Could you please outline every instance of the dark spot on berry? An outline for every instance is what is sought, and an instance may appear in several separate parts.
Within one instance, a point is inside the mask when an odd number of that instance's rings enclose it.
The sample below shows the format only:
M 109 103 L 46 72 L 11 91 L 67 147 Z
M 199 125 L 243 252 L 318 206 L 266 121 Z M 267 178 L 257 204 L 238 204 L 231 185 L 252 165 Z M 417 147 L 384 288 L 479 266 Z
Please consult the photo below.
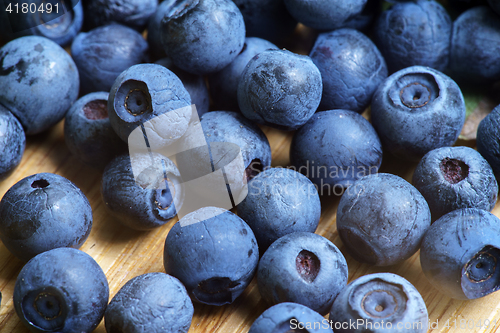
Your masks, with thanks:
M 320 262 L 318 258 L 315 254 L 311 252 L 306 250 L 302 250 L 296 257 L 296 267 L 297 271 L 303 280 L 307 282 L 312 283 L 316 278 L 319 272 L 320 268 Z
M 454 184 L 458 183 L 468 177 L 469 170 L 469 166 L 464 162 L 460 160 L 448 158 L 445 158 L 441 161 L 440 168 L 444 177 L 449 183 Z
M 262 172 L 264 168 L 262 163 L 260 159 L 253 159 L 245 170 L 245 174 L 247 179 L 247 183 L 251 180 L 261 172 Z
M 226 277 L 215 277 L 202 281 L 198 284 L 197 288 L 193 290 L 193 295 L 199 302 L 219 305 L 230 304 L 233 300 L 233 296 L 232 289 L 239 286 L 240 282 L 234 282 L 230 279 Z
M 39 188 L 44 188 L 49 186 L 49 182 L 47 180 L 43 179 L 39 179 L 32 182 L 31 187 L 34 188 L 38 189 Z
M 245 43 L 244 42 L 243 48 L 241 50 L 239 54 L 243 54 L 241 53 L 245 52 L 246 48 L 247 48 L 247 44 Z
M 91 120 L 106 119 L 108 118 L 107 103 L 106 101 L 102 100 L 93 100 L 88 103 L 83 107 L 83 111 L 86 118 Z
M 253 251 L 251 248 L 248 252 L 248 257 L 251 257 L 252 253 L 253 255 Z

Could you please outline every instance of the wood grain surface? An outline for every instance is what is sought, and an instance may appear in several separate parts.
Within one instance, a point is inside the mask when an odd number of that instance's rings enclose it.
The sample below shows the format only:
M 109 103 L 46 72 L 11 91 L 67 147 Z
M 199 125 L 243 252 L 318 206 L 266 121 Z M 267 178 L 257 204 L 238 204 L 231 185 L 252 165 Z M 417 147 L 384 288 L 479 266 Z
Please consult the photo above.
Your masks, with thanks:
M 107 213 L 100 194 L 101 173 L 85 166 L 72 156 L 65 144 L 63 134 L 63 126 L 62 122 L 47 132 L 39 135 L 28 137 L 27 148 L 21 163 L 11 176 L 0 183 L 0 197 L 19 180 L 31 174 L 42 172 L 51 172 L 64 176 L 81 188 L 90 201 L 93 211 L 94 224 L 89 237 L 81 249 L 91 255 L 100 265 L 108 278 L 110 289 L 110 299 L 131 278 L 144 273 L 153 272 L 163 272 L 163 249 L 166 236 L 170 228 L 177 219 L 155 230 L 147 232 L 138 232 L 123 227 Z M 428 283 L 421 270 L 418 253 L 399 265 L 382 268 L 358 263 L 347 254 L 336 230 L 335 220 L 339 197 L 322 197 L 322 216 L 317 233 L 327 238 L 340 248 L 346 257 L 349 269 L 349 281 L 366 274 L 377 272 L 391 272 L 401 275 L 411 282 L 423 296 L 429 312 L 430 321 L 435 327 L 428 332 L 500 332 L 500 292 L 472 301 L 457 301 L 446 297 Z M 247 332 L 252 323 L 267 307 L 260 297 L 255 278 L 244 293 L 231 305 L 220 307 L 214 307 L 195 304 L 195 312 L 189 333 L 213 332 L 222 333 Z M 12 295 L 17 275 L 24 264 L 10 254 L 3 244 L 0 244 L 0 289 L 3 295 L 0 312 L 0 333 L 23 333 L 28 331 L 20 322 L 13 307 Z M 291 134 L 268 128 L 263 128 L 271 143 L 273 160 L 273 166 L 286 166 L 290 162 L 288 157 Z M 381 171 L 395 173 L 410 181 L 415 164 L 405 164 L 385 156 Z M 105 333 L 104 325 L 102 321 L 95 332 Z M 496 216 L 500 216 L 500 209 L 497 204 L 493 212 Z M 485 322 L 492 322 L 487 329 Z M 445 327 L 448 320 L 449 327 Z

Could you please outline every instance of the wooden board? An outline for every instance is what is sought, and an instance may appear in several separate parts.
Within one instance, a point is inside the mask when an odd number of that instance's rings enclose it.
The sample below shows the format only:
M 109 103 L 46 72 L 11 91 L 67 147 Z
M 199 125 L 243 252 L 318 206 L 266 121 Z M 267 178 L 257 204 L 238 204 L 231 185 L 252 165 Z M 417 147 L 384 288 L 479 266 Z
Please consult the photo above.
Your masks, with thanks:
M 28 138 L 27 148 L 20 165 L 10 177 L 0 183 L 0 197 L 19 180 L 31 174 L 42 172 L 53 172 L 68 178 L 81 188 L 88 198 L 93 210 L 94 224 L 90 236 L 81 249 L 89 254 L 100 264 L 108 279 L 110 288 L 110 299 L 131 278 L 147 272 L 163 272 L 163 253 L 164 241 L 170 228 L 177 219 L 164 226 L 150 232 L 137 232 L 123 227 L 108 215 L 101 199 L 100 190 L 101 173 L 86 167 L 71 155 L 65 144 L 63 134 L 63 124 L 59 122 L 57 126 L 45 133 Z M 453 300 L 441 294 L 428 283 L 421 270 L 418 253 L 399 265 L 382 268 L 358 263 L 347 254 L 338 236 L 335 224 L 336 209 L 339 201 L 338 197 L 322 197 L 322 216 L 317 233 L 327 238 L 339 247 L 346 257 L 349 269 L 349 281 L 366 274 L 377 272 L 391 272 L 401 275 L 410 281 L 421 293 L 429 310 L 430 320 L 436 327 L 428 332 L 500 332 L 500 292 L 472 301 L 461 301 Z M 260 296 L 254 279 L 245 292 L 231 305 L 220 307 L 213 307 L 196 304 L 190 333 L 212 332 L 225 333 L 247 332 L 251 324 L 266 308 Z M 12 294 L 17 275 L 24 264 L 10 254 L 3 244 L 0 244 L 0 289 L 3 295 L 0 312 L 0 333 L 23 333 L 28 331 L 20 322 L 13 308 Z M 285 166 L 290 162 L 288 157 L 291 134 L 268 128 L 263 128 L 272 145 L 273 166 Z M 380 171 L 396 173 L 410 180 L 415 165 L 402 163 L 386 157 Z M 95 332 L 105 333 L 104 325 L 102 321 Z M 500 209 L 498 204 L 492 212 L 500 217 Z M 489 328 L 485 328 L 485 320 L 491 322 Z

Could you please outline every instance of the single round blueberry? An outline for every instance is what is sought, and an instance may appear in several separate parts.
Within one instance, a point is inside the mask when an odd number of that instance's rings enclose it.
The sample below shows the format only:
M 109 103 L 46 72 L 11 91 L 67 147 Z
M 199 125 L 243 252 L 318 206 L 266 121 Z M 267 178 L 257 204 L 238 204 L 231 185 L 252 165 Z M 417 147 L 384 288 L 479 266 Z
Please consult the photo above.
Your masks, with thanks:
M 106 332 L 111 333 L 119 332 L 124 333 L 160 332 L 170 333 L 187 333 L 191 324 L 194 308 L 185 288 L 179 280 L 164 273 L 148 273 L 134 277 L 128 281 L 115 295 L 107 307 L 104 316 Z
M 404 68 L 417 65 L 426 66 L 442 71 L 447 70 L 450 48 L 450 41 L 452 30 L 452 21 L 445 8 L 436 1 L 416 0 L 418 1 L 398 2 L 382 13 L 377 20 L 374 29 L 374 40 L 384 57 L 391 72 L 395 72 Z
M 181 137 L 186 131 L 192 115 L 191 105 L 191 99 L 181 80 L 171 71 L 161 65 L 153 64 L 139 64 L 128 68 L 117 77 L 110 91 L 108 102 L 108 112 L 111 125 L 120 138 L 131 146 L 143 148 L 147 145 L 154 150 L 169 145 Z M 145 135 L 148 141 L 145 144 Z
M 108 117 L 107 102 L 109 93 L 105 92 L 95 92 L 84 96 L 77 100 L 72 106 L 66 115 L 64 125 L 64 135 L 66 144 L 68 148 L 78 159 L 91 166 L 101 170 L 115 157 L 127 152 L 127 145 L 117 135 L 112 128 Z
M 270 333 L 293 332 L 324 333 L 333 333 L 328 323 L 325 326 L 325 320 L 322 315 L 301 304 L 288 302 L 284 302 L 275 305 L 269 308 L 260 315 L 253 323 L 248 333 Z M 307 327 L 307 331 L 304 331 L 302 327 Z
M 210 101 L 210 97 L 207 85 L 203 76 L 199 75 L 195 75 L 184 71 L 176 67 L 173 63 L 171 59 L 167 57 L 168 58 L 163 58 L 155 62 L 155 63 L 163 66 L 172 71 L 176 75 L 177 75 L 182 82 L 185 88 L 188 92 L 191 98 L 191 102 L 195 105 L 199 117 L 209 111 Z
M 432 285 L 444 294 L 454 299 L 474 299 L 483 297 L 500 289 L 500 242 L 498 238 L 500 231 L 500 220 L 489 212 L 475 208 L 465 208 L 450 212 L 434 222 L 428 230 L 422 242 L 420 254 L 420 260 L 423 272 Z
M 284 168 L 270 168 L 258 174 L 249 184 L 247 197 L 238 205 L 238 214 L 253 230 L 257 240 L 261 255 L 276 240 L 284 235 L 295 232 L 314 232 L 318 225 L 321 213 L 321 206 L 318 193 L 313 183 L 305 176 L 293 170 Z
M 68 248 L 58 248 L 39 254 L 28 262 L 22 269 L 17 278 L 14 290 L 13 301 L 16 312 L 23 324 L 32 332 L 40 333 L 45 332 L 58 332 L 62 333 L 83 332 L 90 332 L 95 329 L 103 317 L 109 298 L 109 291 L 108 282 L 104 273 L 101 268 L 91 256 L 79 250 Z
M 72 59 L 64 49 L 54 42 L 44 37 L 34 36 L 27 36 L 15 39 L 0 48 L 0 84 L 3 88 L 0 92 L 0 103 L 15 115 L 24 127 L 27 135 L 35 134 L 43 131 L 54 125 L 62 119 L 69 108 L 78 97 L 79 85 L 79 77 L 77 68 Z
M 500 176 L 500 141 L 496 139 L 500 136 L 500 105 L 492 110 L 480 123 L 477 130 L 477 151 L 488 161 L 496 176 Z
M 10 1 L 11 7 L 19 8 L 18 12 L 15 11 L 9 12 L 9 20 L 10 28 L 3 31 L 0 27 L 0 31 L 10 40 L 23 36 L 34 35 L 45 37 L 53 41 L 62 46 L 69 44 L 78 33 L 82 27 L 83 23 L 83 10 L 81 1 L 75 0 L 54 0 L 50 2 L 46 2 L 41 0 L 33 0 L 28 3 L 30 7 L 25 14 L 22 8 L 24 1 L 20 0 Z
M 292 34 L 298 22 L 292 17 L 286 8 L 283 0 L 233 0 L 242 13 L 245 22 L 246 34 L 249 37 L 258 37 L 278 44 Z
M 372 98 L 371 113 L 371 121 L 379 136 L 385 150 L 402 159 L 418 161 L 428 152 L 434 149 L 453 145 L 459 136 L 465 121 L 465 103 L 460 88 L 452 79 L 440 72 L 429 67 L 413 66 L 399 71 L 391 75 L 378 87 Z
M 348 276 L 348 268 L 345 258 L 335 245 L 327 239 L 319 235 L 308 232 L 294 232 L 286 235 L 278 239 L 266 250 L 259 263 L 257 274 L 257 281 L 260 294 L 265 301 L 271 304 L 286 302 L 293 302 L 302 304 L 323 315 L 327 314 L 335 298 L 346 285 Z
M 296 20 L 305 25 L 312 28 L 322 30 L 333 30 L 341 28 L 351 19 L 359 14 L 363 9 L 367 2 L 367 0 L 353 0 L 349 1 L 335 0 L 318 0 L 314 1 L 302 0 L 284 0 L 286 7 L 290 13 Z
M 269 49 L 278 49 L 277 46 L 263 39 L 254 37 L 246 37 L 243 48 L 236 58 L 227 66 L 218 72 L 209 76 L 209 82 L 210 92 L 216 109 L 223 110 L 237 111 L 239 109 L 237 93 L 239 80 L 243 71 L 250 60 L 256 55 Z
M 304 126 L 297 131 L 293 137 L 290 149 L 290 160 L 295 169 L 309 178 L 318 188 L 319 195 L 332 194 L 341 194 L 342 190 L 350 186 L 353 182 L 361 177 L 378 172 L 382 159 L 382 147 L 376 132 L 368 121 L 356 112 L 345 110 L 331 110 L 316 113 Z
M 160 33 L 164 50 L 178 68 L 194 74 L 201 75 L 213 73 L 222 69 L 234 60 L 243 47 L 245 36 L 245 28 L 243 16 L 232 0 L 180 0 L 171 6 L 170 11 L 165 14 L 161 22 Z
M 117 77 L 125 70 L 132 66 L 147 61 L 148 44 L 140 34 L 134 30 L 120 24 L 111 24 L 105 26 L 96 28 L 88 32 L 78 34 L 71 46 L 71 53 L 79 72 L 80 78 L 80 85 L 82 94 L 86 94 L 97 91 L 109 91 Z
M 405 180 L 392 174 L 381 173 L 364 177 L 355 182 L 343 195 L 340 200 L 337 212 L 337 228 L 339 235 L 349 254 L 359 261 L 378 266 L 390 266 L 406 260 L 418 250 L 422 239 L 431 222 L 431 216 L 428 204 L 418 190 Z
M 253 57 L 248 63 L 241 75 L 238 85 L 238 104 L 243 115 L 254 122 L 285 130 L 294 130 L 304 125 L 316 111 L 321 100 L 323 85 L 322 87 L 321 73 L 309 57 L 297 54 L 284 50 L 267 50 Z
M 450 70 L 453 76 L 460 80 L 482 84 L 487 83 L 491 83 L 500 79 L 500 21 L 497 14 L 488 6 L 478 6 L 470 9 L 461 14 L 454 22 L 451 42 L 450 57 Z
M 368 37 L 353 29 L 340 29 L 330 32 L 322 33 L 318 37 L 310 54 L 311 59 L 316 65 L 321 73 L 323 85 L 323 89 L 320 110 L 347 109 L 361 113 L 369 106 L 373 94 L 377 88 L 387 76 L 387 67 L 384 59 L 375 45 Z
M 78 248 L 86 241 L 92 226 L 92 210 L 88 200 L 81 190 L 64 177 L 49 173 L 39 173 L 22 179 L 11 187 L 5 194 L 0 202 L 0 237 L 8 250 L 22 261 L 27 261 L 38 254 L 55 248 L 64 247 Z
M 21 124 L 13 114 L 2 106 L 0 104 L 0 181 L 9 176 L 11 173 L 20 163 L 25 150 L 26 142 L 26 136 Z
M 329 317 L 331 325 L 336 328 L 334 332 L 345 333 L 380 333 L 392 331 L 396 332 L 427 333 L 428 323 L 428 313 L 424 300 L 418 291 L 412 284 L 402 277 L 391 273 L 376 273 L 362 276 L 353 281 L 342 290 L 333 303 Z M 342 323 L 358 322 L 354 329 L 347 328 Z M 409 329 L 407 323 L 411 323 Z
M 232 303 L 237 297 L 241 295 L 252 279 L 258 264 L 259 252 L 255 237 L 250 227 L 236 215 L 220 208 L 210 207 L 205 207 L 184 216 L 176 223 L 169 232 L 165 241 L 164 258 L 164 266 L 167 273 L 179 279 L 185 286 L 192 299 L 201 303 L 218 306 Z
M 168 223 L 177 213 L 184 201 L 184 192 L 180 186 L 182 182 L 179 171 L 173 162 L 160 154 L 154 153 L 133 154 L 132 158 L 128 155 L 121 155 L 112 160 L 105 169 L 102 177 L 101 192 L 103 200 L 110 213 L 121 223 L 133 229 L 140 230 L 152 229 Z
M 89 0 L 84 2 L 85 24 L 90 28 L 94 28 L 105 25 L 112 22 L 116 22 L 133 28 L 137 30 L 142 30 L 147 24 L 150 18 L 155 12 L 158 6 L 158 0 Z
M 413 183 L 429 204 L 433 221 L 448 213 L 459 208 L 476 208 L 491 211 L 496 204 L 498 191 L 498 185 L 492 169 L 486 160 L 474 149 L 467 147 L 446 147 L 433 150 L 426 154 L 419 163 L 413 175 Z

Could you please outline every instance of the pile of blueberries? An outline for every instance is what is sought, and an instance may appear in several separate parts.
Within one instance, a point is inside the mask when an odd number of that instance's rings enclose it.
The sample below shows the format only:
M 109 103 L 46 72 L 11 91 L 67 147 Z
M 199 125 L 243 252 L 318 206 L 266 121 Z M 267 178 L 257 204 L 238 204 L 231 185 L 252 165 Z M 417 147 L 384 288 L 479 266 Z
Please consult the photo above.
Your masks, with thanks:
M 187 198 L 175 185 L 221 168 L 213 150 L 164 157 L 159 151 L 174 144 L 187 147 L 193 139 L 186 134 L 191 125 L 201 126 L 207 144 L 226 142 L 239 146 L 245 169 L 243 179 L 231 180 L 249 191 L 235 213 L 218 207 L 203 207 L 182 217 L 168 232 L 164 250 L 164 273 L 148 273 L 129 280 L 109 302 L 107 277 L 93 258 L 78 249 L 89 236 L 93 220 L 89 200 L 72 182 L 56 174 L 42 173 L 23 178 L 8 190 L 0 201 L 0 237 L 6 248 L 25 263 L 14 288 L 14 307 L 20 319 L 32 332 L 92 332 L 104 317 L 107 333 L 188 332 L 196 302 L 217 306 L 233 303 L 255 276 L 260 294 L 270 306 L 253 324 L 249 332 L 427 332 L 428 313 L 421 295 L 406 279 L 391 273 L 369 274 L 348 283 L 348 267 L 343 254 L 330 240 L 315 233 L 321 214 L 320 197 L 341 193 L 335 226 L 348 254 L 360 262 L 380 266 L 396 265 L 420 251 L 421 267 L 427 279 L 441 292 L 455 299 L 477 299 L 500 289 L 500 220 L 490 213 L 497 201 L 500 166 L 500 105 L 478 125 L 476 149 L 455 145 L 467 116 L 461 88 L 471 84 L 487 90 L 500 80 L 500 6 L 498 1 L 356 0 L 158 0 L 19 1 L 5 2 L 0 18 L 0 136 L 0 179 L 6 178 L 21 162 L 27 136 L 45 131 L 64 118 L 64 136 L 69 150 L 87 165 L 102 171 L 101 197 L 113 217 L 131 229 L 146 230 L 163 226 L 173 219 Z M 261 125 L 293 133 L 288 167 L 271 167 L 271 148 Z M 383 155 L 417 164 L 411 183 L 390 173 L 379 173 Z M 307 31 L 312 39 L 309 55 L 294 53 L 297 31 Z M 148 150 L 136 151 L 132 137 L 146 141 Z M 369 107 L 368 117 L 360 115 Z

